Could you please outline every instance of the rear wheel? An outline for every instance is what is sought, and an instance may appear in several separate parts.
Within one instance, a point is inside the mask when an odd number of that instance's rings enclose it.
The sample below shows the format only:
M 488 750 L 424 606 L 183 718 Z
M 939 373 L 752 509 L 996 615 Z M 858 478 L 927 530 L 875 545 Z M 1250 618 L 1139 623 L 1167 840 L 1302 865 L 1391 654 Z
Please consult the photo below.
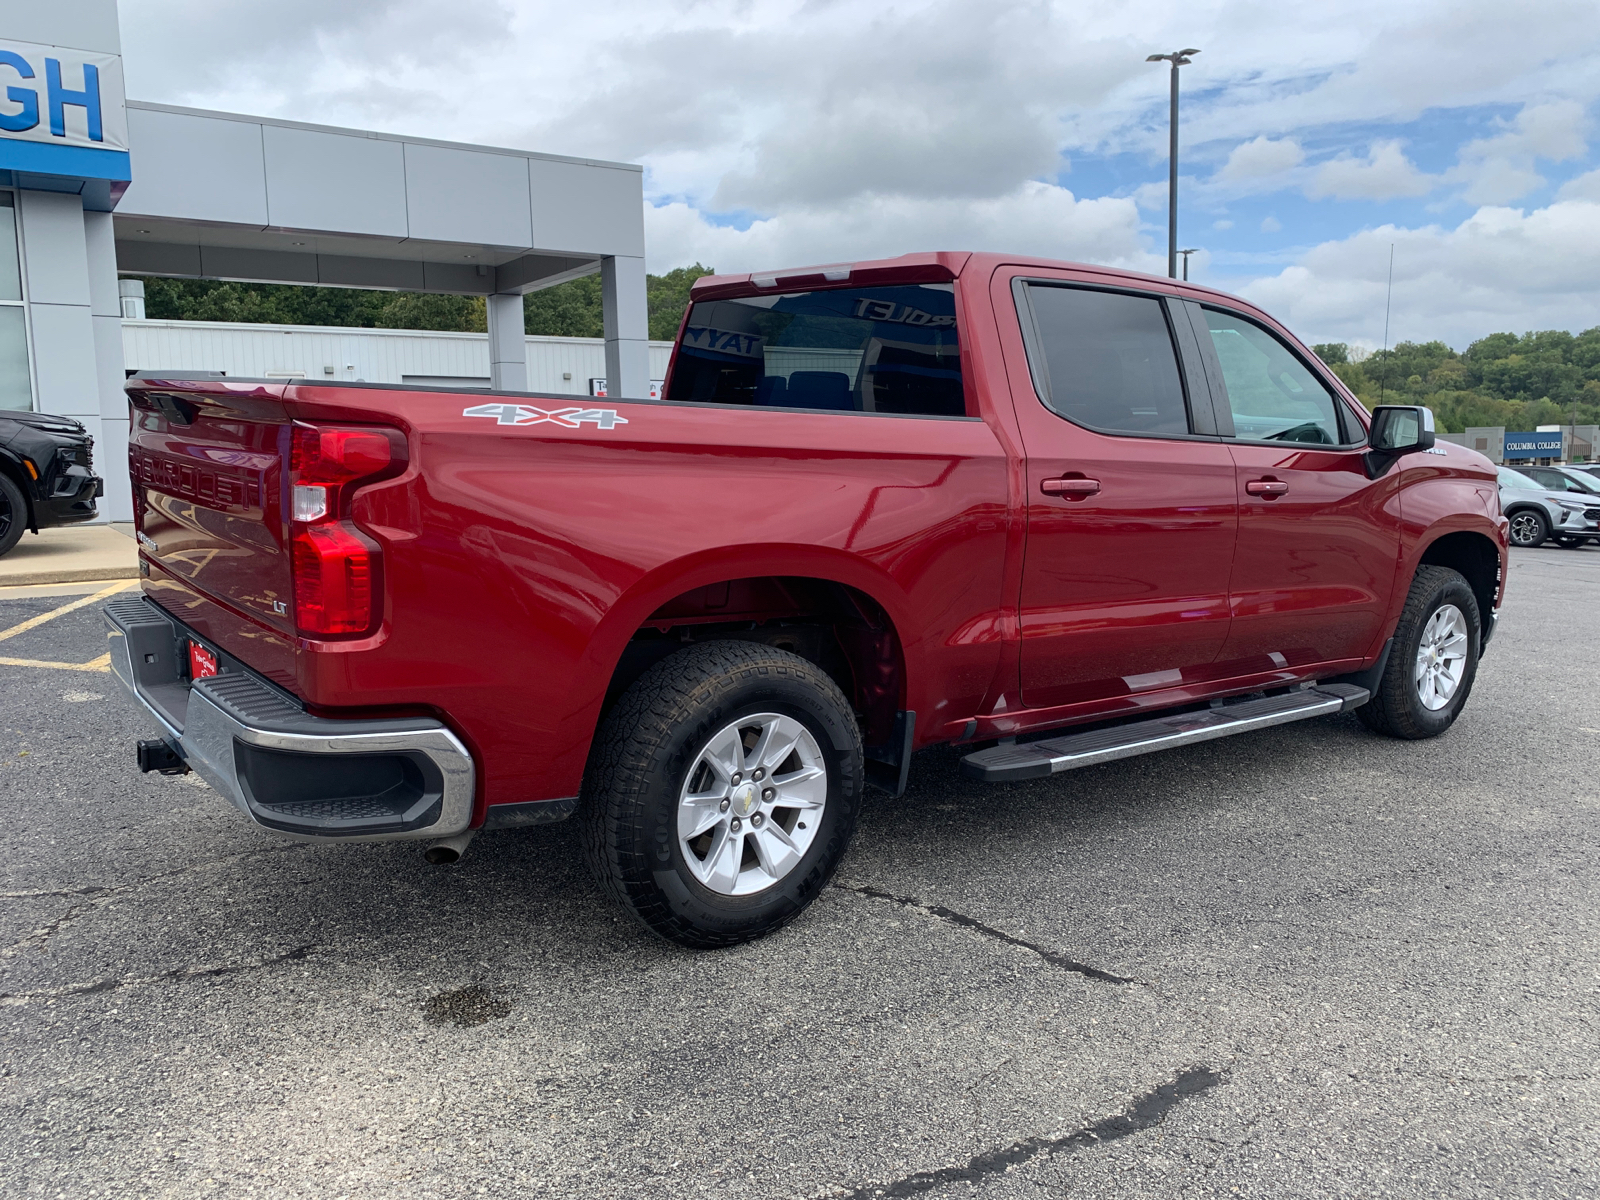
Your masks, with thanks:
M 582 818 L 586 854 L 597 877 L 627 912 L 653 933 L 690 948 L 734 945 L 774 931 L 803 911 L 832 876 L 854 831 L 864 771 L 859 733 L 851 707 L 834 682 L 804 658 L 763 645 L 731 641 L 699 645 L 679 652 L 651 668 L 619 699 L 599 734 L 586 779 Z
M 17 543 L 25 529 L 27 521 L 26 500 L 17 485 L 4 475 L 0 475 L 0 557 L 10 551 Z
M 1476 598 L 1466 580 L 1457 572 L 1446 567 L 1426 565 L 1418 569 L 1394 636 L 1386 669 L 1370 701 L 1356 711 L 1368 728 L 1397 738 L 1419 739 L 1437 736 L 1449 728 L 1463 708 L 1474 682 L 1480 644 L 1480 616 Z
M 1509 519 L 1509 538 L 1512 544 L 1520 547 L 1529 548 L 1541 545 L 1549 535 L 1549 524 L 1544 515 L 1535 509 L 1525 508 L 1516 511 Z

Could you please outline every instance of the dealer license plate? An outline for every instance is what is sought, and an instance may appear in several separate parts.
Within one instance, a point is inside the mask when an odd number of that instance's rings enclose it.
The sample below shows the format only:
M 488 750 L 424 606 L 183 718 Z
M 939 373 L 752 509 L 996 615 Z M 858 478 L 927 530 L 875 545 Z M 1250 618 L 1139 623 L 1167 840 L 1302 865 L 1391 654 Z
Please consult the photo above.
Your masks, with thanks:
M 218 675 L 218 664 L 216 655 L 197 643 L 190 641 L 188 647 L 190 674 L 191 682 Z

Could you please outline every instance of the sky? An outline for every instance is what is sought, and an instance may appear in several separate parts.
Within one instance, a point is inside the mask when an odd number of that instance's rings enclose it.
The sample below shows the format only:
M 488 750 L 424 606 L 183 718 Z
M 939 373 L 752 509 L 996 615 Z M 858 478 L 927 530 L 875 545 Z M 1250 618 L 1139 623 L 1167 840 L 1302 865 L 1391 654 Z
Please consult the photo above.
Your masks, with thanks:
M 125 67 L 130 98 L 643 164 L 648 268 L 655 273 L 696 262 L 728 272 L 884 257 L 924 250 L 993 250 L 1165 272 L 1169 68 L 1147 54 L 1199 47 L 1182 74 L 1179 246 L 1195 247 L 1190 278 L 1255 300 L 1308 340 L 1380 346 L 1390 298 L 1389 341 L 1441 339 L 1460 349 L 1489 332 L 1600 326 L 1600 10 L 1593 0 L 1328 0 L 1312 6 L 1253 0 L 1112 3 L 1052 0 L 610 0 L 120 0 Z

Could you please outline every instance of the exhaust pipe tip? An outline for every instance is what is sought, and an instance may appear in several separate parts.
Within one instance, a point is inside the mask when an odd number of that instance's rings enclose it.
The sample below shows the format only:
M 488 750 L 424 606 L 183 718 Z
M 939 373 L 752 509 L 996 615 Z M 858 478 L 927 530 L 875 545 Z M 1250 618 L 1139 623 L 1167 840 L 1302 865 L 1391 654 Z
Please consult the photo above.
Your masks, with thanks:
M 458 862 L 475 835 L 475 831 L 469 831 L 435 842 L 426 849 L 423 856 L 426 862 L 433 865 L 448 865 Z

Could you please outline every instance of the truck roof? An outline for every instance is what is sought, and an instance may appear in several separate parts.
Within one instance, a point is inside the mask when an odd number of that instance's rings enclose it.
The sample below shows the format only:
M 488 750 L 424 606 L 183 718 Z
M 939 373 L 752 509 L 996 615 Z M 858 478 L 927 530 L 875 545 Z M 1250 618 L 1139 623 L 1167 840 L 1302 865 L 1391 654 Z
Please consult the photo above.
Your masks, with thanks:
M 1018 254 L 960 251 L 936 251 L 907 254 L 890 258 L 704 276 L 694 282 L 690 296 L 697 300 L 758 293 L 777 288 L 812 287 L 829 284 L 872 285 L 953 281 L 963 275 L 986 276 L 1001 265 L 1066 270 L 1187 294 L 1195 298 L 1212 297 L 1256 307 L 1226 292 L 1185 281 L 1106 266 Z

